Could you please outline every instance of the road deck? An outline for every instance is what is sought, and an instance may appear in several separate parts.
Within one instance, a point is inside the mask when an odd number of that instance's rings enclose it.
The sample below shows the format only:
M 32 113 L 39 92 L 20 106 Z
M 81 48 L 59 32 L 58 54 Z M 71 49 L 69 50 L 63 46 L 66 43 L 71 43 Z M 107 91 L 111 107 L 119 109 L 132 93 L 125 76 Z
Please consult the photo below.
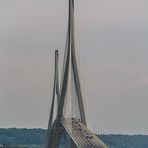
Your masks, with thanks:
M 68 119 L 64 119 L 63 118 L 62 123 L 65 129 L 68 133 L 77 146 L 79 148 L 108 148 L 108 146 L 107 146 L 94 134 L 86 127 L 77 119 L 75 118 L 70 119 L 66 118 Z

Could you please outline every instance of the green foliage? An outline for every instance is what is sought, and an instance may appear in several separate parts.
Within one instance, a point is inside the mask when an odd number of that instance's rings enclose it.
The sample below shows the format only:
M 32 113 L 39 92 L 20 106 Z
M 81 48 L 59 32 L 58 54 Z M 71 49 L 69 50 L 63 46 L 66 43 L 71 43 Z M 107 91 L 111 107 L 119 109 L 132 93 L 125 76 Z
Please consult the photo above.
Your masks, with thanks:
M 0 145 L 6 144 L 7 145 L 19 145 L 18 147 L 21 148 L 42 148 L 45 142 L 46 132 L 46 130 L 42 129 L 21 129 L 12 128 L 8 129 L 0 129 Z M 103 141 L 111 148 L 148 148 L 148 136 L 144 135 L 132 135 L 134 136 L 126 135 L 99 135 L 99 138 Z M 16 147 L 4 147 L 7 148 L 18 148 Z M 61 142 L 61 146 L 62 144 L 64 142 Z M 21 145 L 25 145 L 23 146 L 19 146 Z M 26 144 L 28 146 L 25 146 Z
M 11 128 L 9 129 L 0 129 L 0 145 L 4 144 L 11 145 L 19 145 L 30 144 L 34 145 L 32 144 L 37 144 L 39 145 L 44 143 L 45 141 L 45 134 L 46 130 L 40 129 L 21 129 Z
M 111 148 L 148 148 L 148 136 L 144 135 L 99 135 L 99 138 L 103 141 Z

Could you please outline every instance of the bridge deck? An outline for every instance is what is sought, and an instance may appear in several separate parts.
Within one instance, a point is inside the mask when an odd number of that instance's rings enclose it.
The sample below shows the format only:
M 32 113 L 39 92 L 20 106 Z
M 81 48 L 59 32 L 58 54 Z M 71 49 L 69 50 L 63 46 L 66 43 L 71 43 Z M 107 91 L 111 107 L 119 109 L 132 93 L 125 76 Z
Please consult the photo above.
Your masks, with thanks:
M 62 123 L 66 131 L 68 132 L 72 139 L 74 141 L 78 148 L 108 148 L 108 146 L 107 146 L 94 134 L 81 123 L 78 119 L 73 118 L 71 119 L 64 119 L 63 118 Z

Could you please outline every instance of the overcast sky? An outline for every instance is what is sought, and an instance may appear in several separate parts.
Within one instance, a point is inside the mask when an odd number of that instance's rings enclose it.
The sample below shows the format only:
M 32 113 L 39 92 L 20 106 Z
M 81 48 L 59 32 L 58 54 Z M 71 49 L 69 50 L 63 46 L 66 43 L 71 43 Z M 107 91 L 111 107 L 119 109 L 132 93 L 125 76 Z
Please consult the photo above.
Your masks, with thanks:
M 148 120 L 147 116 L 148 110 L 148 24 L 148 0 L 75 0 L 75 14 L 76 36 L 76 44 L 78 56 L 83 93 L 89 125 L 93 128 L 98 129 L 100 133 L 113 133 L 142 134 L 148 134 Z M 53 81 L 53 73 L 54 49 L 59 49 L 61 58 L 64 51 L 67 23 L 68 0 L 1 0 L 0 3 L 0 127 L 25 127 L 30 128 L 37 127 L 46 128 L 49 114 Z

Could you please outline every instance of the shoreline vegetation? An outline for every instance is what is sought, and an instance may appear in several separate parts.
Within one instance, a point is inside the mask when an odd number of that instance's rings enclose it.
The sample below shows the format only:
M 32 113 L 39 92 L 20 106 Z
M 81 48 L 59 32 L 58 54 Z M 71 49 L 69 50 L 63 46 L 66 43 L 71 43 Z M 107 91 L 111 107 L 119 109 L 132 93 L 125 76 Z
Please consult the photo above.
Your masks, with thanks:
M 44 129 L 28 129 L 24 128 L 22 129 L 12 128 L 4 129 L 6 128 L 1 128 L 0 131 L 0 148 L 39 148 L 43 148 L 44 144 L 45 144 L 46 134 L 46 130 Z M 103 141 L 111 148 L 132 148 L 130 147 L 139 148 L 144 148 L 148 147 L 148 135 L 123 135 L 119 134 L 115 135 L 116 134 L 111 134 L 107 135 L 103 134 L 104 135 L 98 135 L 99 138 Z

